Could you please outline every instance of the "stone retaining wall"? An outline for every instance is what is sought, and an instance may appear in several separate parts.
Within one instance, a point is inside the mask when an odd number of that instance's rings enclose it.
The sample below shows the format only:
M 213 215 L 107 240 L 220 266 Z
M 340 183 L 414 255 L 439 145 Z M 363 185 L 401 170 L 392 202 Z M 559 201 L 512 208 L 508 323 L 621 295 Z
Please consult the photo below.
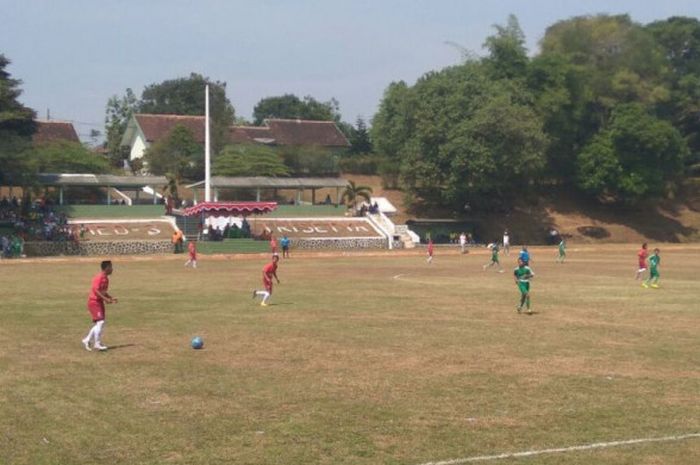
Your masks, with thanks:
M 70 242 L 26 242 L 24 246 L 24 253 L 29 257 L 66 255 L 101 256 L 124 255 L 134 255 L 172 253 L 173 249 L 172 243 L 168 240 L 128 240 L 126 241 L 92 241 Z
M 131 240 L 127 241 L 85 241 L 76 243 L 72 242 L 25 242 L 24 253 L 29 257 L 54 256 L 66 255 L 71 256 L 103 256 L 126 255 L 161 254 L 172 253 L 173 247 L 170 241 L 148 240 Z M 309 250 L 352 250 L 387 249 L 387 239 L 376 238 L 300 238 L 292 241 L 292 249 Z M 403 248 L 403 243 L 394 240 L 393 248 Z

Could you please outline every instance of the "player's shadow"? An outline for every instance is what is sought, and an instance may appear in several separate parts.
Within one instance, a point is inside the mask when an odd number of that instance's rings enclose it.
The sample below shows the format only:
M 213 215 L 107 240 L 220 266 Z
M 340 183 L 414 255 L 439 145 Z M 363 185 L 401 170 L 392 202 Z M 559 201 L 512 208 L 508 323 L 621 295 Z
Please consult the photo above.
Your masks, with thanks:
M 111 345 L 108 350 L 111 351 L 116 350 L 123 349 L 136 346 L 136 344 L 132 343 L 128 343 L 130 344 L 123 344 Z

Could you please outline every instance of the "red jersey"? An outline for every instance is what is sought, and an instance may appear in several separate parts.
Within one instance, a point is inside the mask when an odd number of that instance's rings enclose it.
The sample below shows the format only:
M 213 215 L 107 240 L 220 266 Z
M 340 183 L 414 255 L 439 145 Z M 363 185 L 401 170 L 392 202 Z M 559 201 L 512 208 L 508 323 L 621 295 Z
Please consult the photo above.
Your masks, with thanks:
M 109 280 L 107 275 L 101 272 L 94 276 L 92 280 L 91 290 L 89 296 L 89 301 L 102 303 L 103 299 L 95 292 L 98 291 L 103 295 L 107 292 L 109 284 Z
M 434 251 L 433 244 L 432 240 L 431 239 L 428 244 L 428 253 L 429 255 L 433 255 L 433 249 Z
M 272 279 L 273 275 L 274 273 L 275 275 L 278 266 L 276 262 L 272 262 L 264 266 L 263 271 L 264 276 L 268 279 Z
M 273 237 L 270 241 L 270 246 L 273 253 L 276 252 L 277 248 L 277 242 Z
M 643 248 L 639 250 L 638 255 L 640 267 L 644 267 L 646 264 L 646 260 L 648 256 L 648 251 Z
M 188 244 L 188 249 L 190 257 L 195 258 L 196 258 L 196 246 L 194 242 L 190 241 Z

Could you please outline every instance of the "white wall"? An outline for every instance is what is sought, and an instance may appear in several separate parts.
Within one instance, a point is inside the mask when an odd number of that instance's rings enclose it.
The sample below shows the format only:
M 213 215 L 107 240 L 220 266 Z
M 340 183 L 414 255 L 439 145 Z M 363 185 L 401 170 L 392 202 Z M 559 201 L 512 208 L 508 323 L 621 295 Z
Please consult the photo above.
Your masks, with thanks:
M 135 140 L 131 146 L 130 156 L 129 159 L 132 160 L 143 157 L 144 152 L 148 146 L 146 142 L 143 138 L 142 134 L 137 134 Z

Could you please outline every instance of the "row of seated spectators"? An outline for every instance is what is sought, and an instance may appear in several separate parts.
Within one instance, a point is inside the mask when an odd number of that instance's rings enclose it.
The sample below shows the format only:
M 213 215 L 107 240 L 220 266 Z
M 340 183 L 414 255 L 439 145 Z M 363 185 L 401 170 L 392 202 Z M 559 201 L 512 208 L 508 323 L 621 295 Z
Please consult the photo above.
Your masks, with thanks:
M 51 203 L 40 199 L 33 203 L 23 205 L 22 201 L 16 197 L 10 199 L 3 197 L 0 201 L 0 225 L 4 226 L 3 232 L 0 236 L 0 244 L 2 256 L 6 258 L 23 256 L 24 241 L 77 241 L 81 233 L 78 228 L 68 225 L 65 214 L 55 212 Z

